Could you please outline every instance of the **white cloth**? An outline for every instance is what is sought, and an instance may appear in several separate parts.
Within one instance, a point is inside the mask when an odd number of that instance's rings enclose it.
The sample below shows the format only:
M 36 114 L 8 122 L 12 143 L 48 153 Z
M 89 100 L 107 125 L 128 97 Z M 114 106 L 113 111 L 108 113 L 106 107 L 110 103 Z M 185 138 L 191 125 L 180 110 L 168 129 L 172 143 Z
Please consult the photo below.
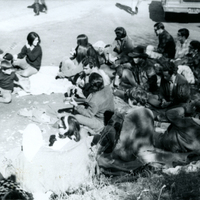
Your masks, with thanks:
M 44 66 L 42 67 L 41 67 L 37 74 L 35 74 L 27 78 L 27 85 L 29 88 L 29 93 L 23 94 L 25 93 L 18 92 L 19 96 L 30 95 L 35 95 L 46 94 L 48 95 L 52 93 L 65 93 L 70 86 L 72 86 L 72 83 L 67 79 L 55 79 L 56 75 L 57 76 L 59 69 L 57 66 Z M 25 81 L 24 84 L 26 84 Z
M 4 157 L 7 159 L 1 160 L 0 167 L 2 171 L 2 176 L 7 177 L 10 175 L 9 172 L 16 175 L 17 180 L 23 188 L 27 191 L 32 193 L 39 192 L 46 193 L 44 192 L 51 191 L 57 194 L 61 192 L 77 190 L 82 184 L 86 185 L 91 183 L 94 172 L 95 159 L 91 159 L 91 154 L 90 145 L 93 137 L 84 135 L 86 136 L 80 138 L 82 139 L 78 142 L 71 140 L 64 146 L 58 151 L 53 150 L 51 147 L 42 145 L 38 150 L 38 145 L 29 143 L 31 142 L 25 143 L 27 140 L 22 143 L 26 146 L 30 144 L 33 151 L 35 155 L 31 154 L 31 159 L 27 160 L 27 148 L 24 148 L 24 151 L 21 151 L 21 148 L 18 148 L 11 150 Z M 36 131 L 37 139 L 39 134 L 42 134 L 35 124 L 34 130 Z M 12 169 L 8 172 L 7 167 L 12 165 Z M 34 140 L 32 136 L 33 142 L 35 142 L 35 138 Z M 37 149 L 33 150 L 35 146 Z M 27 132 L 30 129 L 26 129 Z M 33 134 L 30 135 L 34 136 Z
M 190 67 L 186 65 L 179 65 L 178 67 L 178 71 L 177 72 L 185 77 L 188 82 L 188 83 L 193 84 L 195 83 L 195 78 L 193 73 Z

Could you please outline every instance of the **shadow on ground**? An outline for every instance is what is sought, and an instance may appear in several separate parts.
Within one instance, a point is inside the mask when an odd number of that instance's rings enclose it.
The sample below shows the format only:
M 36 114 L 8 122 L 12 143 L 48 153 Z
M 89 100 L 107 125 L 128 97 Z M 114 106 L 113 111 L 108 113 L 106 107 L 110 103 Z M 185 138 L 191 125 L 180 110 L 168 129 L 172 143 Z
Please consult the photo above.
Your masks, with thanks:
M 200 14 L 192 14 L 176 13 L 170 13 L 167 17 L 167 21 L 165 18 L 165 14 L 163 9 L 162 6 L 161 2 L 156 1 L 152 1 L 149 6 L 149 10 L 150 18 L 151 19 L 156 22 L 171 22 L 188 23 L 195 23 L 200 22 Z
M 116 3 L 115 6 L 118 7 L 118 8 L 123 10 L 132 15 L 139 13 L 138 12 L 137 8 L 134 8 L 137 10 L 133 11 L 131 7 L 118 3 Z

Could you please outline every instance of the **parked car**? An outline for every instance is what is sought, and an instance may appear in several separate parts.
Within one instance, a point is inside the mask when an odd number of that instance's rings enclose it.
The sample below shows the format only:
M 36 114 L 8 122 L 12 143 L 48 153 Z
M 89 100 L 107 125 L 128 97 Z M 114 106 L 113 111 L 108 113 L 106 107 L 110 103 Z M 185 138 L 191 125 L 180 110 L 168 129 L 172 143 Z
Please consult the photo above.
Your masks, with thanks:
M 173 19 L 175 13 L 176 14 L 186 14 L 195 15 L 199 16 L 200 12 L 200 0 L 161 0 L 162 6 L 165 14 L 165 18 L 166 20 L 170 20 Z

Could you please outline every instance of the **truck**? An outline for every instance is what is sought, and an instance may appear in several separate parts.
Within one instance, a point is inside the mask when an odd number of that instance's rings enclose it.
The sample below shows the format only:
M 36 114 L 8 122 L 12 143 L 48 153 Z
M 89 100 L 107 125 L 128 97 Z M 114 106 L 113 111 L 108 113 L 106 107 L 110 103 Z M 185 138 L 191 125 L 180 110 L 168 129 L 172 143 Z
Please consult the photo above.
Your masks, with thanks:
M 194 15 L 196 17 L 200 17 L 200 0 L 161 0 L 161 2 L 164 12 L 165 18 L 168 22 L 168 20 L 172 20 L 175 16 L 179 15 L 184 14 Z

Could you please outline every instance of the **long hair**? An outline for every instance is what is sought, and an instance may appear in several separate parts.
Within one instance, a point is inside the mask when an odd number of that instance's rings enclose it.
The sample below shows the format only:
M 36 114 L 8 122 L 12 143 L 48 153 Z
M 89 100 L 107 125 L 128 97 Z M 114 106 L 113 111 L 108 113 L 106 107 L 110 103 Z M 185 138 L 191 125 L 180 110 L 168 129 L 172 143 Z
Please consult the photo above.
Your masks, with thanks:
M 88 38 L 85 34 L 81 34 L 77 36 L 77 45 L 84 46 L 86 47 L 88 44 Z
M 41 43 L 41 40 L 38 34 L 34 32 L 30 32 L 27 37 L 28 44 L 31 46 L 33 43 L 33 41 L 36 40 L 34 39 L 38 37 L 38 44 Z

